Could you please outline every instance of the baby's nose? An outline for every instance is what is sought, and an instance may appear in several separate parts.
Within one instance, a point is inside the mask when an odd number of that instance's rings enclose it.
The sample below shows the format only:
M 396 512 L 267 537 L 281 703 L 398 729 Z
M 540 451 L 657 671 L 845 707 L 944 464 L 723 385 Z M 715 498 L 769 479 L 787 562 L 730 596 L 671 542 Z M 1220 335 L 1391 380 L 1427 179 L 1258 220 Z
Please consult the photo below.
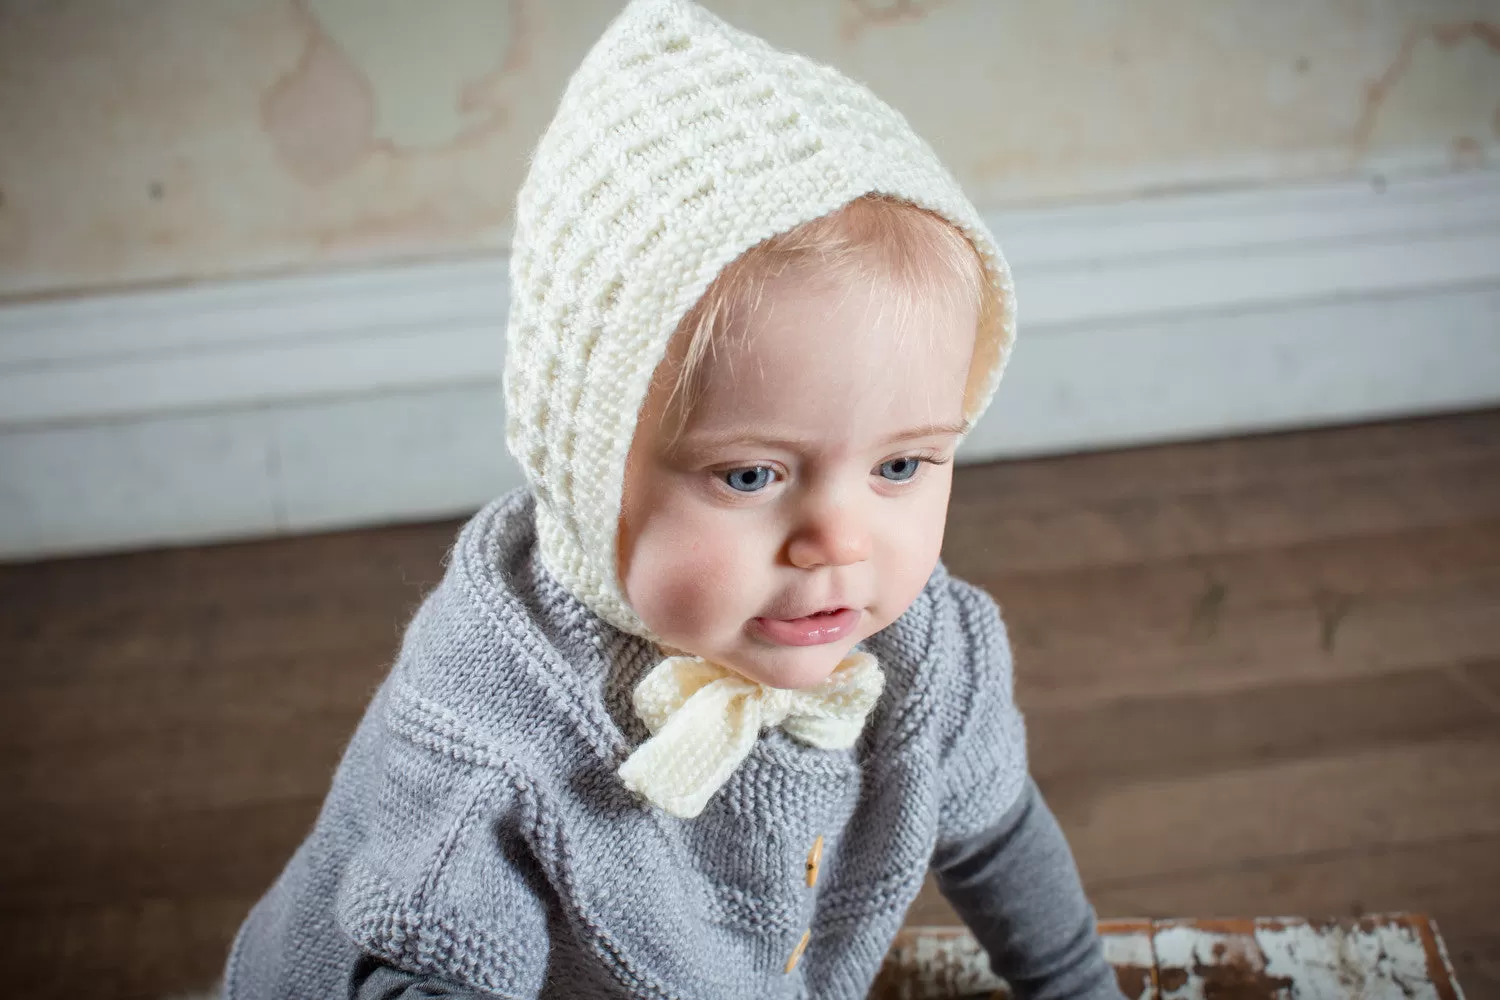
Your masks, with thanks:
M 869 530 L 857 513 L 842 507 L 824 509 L 810 519 L 793 537 L 789 546 L 789 560 L 800 568 L 816 568 L 822 566 L 843 566 L 863 562 L 870 557 L 872 545 Z

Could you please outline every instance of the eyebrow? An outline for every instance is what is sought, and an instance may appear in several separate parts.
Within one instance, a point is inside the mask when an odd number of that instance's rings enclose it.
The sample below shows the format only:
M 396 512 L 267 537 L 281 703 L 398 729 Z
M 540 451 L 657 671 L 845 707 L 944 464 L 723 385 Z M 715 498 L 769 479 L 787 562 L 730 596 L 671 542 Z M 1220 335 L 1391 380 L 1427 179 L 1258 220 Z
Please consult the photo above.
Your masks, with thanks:
M 883 440 L 882 444 L 887 445 L 910 439 L 949 435 L 956 436 L 961 436 L 968 430 L 963 423 L 939 423 L 919 426 L 890 436 Z
M 692 439 L 695 446 L 707 448 L 718 448 L 749 445 L 794 450 L 808 446 L 810 441 L 766 436 L 749 431 L 734 430 L 720 435 L 695 435 L 690 431 L 683 435 L 683 439 Z M 943 435 L 962 436 L 968 429 L 963 423 L 937 423 L 918 426 L 889 435 L 879 443 L 883 447 L 902 441 Z

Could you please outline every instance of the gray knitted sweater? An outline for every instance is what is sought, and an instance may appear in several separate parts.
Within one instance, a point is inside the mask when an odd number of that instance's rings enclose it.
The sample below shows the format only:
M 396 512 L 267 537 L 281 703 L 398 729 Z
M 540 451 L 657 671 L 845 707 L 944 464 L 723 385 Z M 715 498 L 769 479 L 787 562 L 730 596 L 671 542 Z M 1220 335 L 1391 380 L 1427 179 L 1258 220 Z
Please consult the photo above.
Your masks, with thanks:
M 853 749 L 820 751 L 770 730 L 697 819 L 678 820 L 635 799 L 614 772 L 648 733 L 629 708 L 632 687 L 661 657 L 651 644 L 604 624 L 555 582 L 538 561 L 531 498 L 521 491 L 490 504 L 461 531 L 443 579 L 409 625 L 398 660 L 352 738 L 315 827 L 241 929 L 225 972 L 228 1000 L 352 997 L 375 968 L 429 986 L 405 995 L 477 995 L 522 998 L 637 997 L 663 999 L 863 998 L 935 855 L 947 863 L 950 895 L 1000 967 L 1059 995 L 1115 996 L 1065 844 L 1027 778 L 1023 722 L 1011 699 L 1010 655 L 997 610 L 987 596 L 938 569 L 907 614 L 863 644 L 885 668 L 886 690 Z M 1048 929 L 1033 946 L 1014 927 L 1028 905 Z M 824 844 L 820 878 L 809 888 L 805 865 L 817 837 Z M 790 973 L 787 959 L 810 929 L 805 955 Z

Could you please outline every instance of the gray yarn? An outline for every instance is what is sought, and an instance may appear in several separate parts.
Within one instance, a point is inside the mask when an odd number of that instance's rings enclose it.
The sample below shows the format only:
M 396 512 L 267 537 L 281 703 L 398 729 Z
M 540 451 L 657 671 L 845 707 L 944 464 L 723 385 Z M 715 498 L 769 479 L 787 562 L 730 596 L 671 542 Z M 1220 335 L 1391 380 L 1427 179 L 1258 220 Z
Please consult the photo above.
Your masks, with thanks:
M 917 601 L 899 620 L 864 643 L 886 672 L 886 690 L 855 747 L 844 751 L 817 750 L 770 730 L 696 820 L 678 820 L 644 804 L 624 788 L 614 771 L 647 734 L 628 705 L 631 689 L 661 656 L 651 645 L 605 624 L 559 586 L 538 562 L 531 496 L 519 491 L 491 504 L 462 529 L 443 579 L 410 623 L 399 657 L 352 738 L 315 827 L 239 931 L 226 971 L 227 1000 L 345 997 L 366 957 L 506 998 L 640 997 L 673 1000 L 864 997 L 936 851 L 978 836 L 1005 814 L 1028 786 L 1023 723 L 1011 697 L 1011 662 L 1003 626 L 990 598 L 938 568 Z M 806 886 L 804 862 L 817 835 L 826 841 L 817 888 Z M 783 965 L 808 927 L 813 935 L 801 964 L 789 975 Z

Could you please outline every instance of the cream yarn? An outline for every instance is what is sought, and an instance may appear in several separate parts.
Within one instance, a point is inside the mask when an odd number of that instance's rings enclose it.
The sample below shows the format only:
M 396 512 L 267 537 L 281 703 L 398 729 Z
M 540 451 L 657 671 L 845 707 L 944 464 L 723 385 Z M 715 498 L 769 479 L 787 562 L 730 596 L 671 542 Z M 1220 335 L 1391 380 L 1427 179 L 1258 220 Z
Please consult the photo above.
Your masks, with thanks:
M 852 747 L 883 689 L 884 677 L 873 655 L 858 651 L 845 658 L 822 685 L 804 691 L 766 687 L 696 657 L 671 657 L 656 666 L 637 686 L 632 699 L 637 713 L 653 734 L 633 752 L 618 771 L 626 786 L 678 818 L 695 818 L 751 750 L 762 729 L 779 726 L 802 742 L 825 750 Z
M 626 457 L 649 382 L 676 325 L 721 270 L 749 247 L 870 193 L 894 195 L 941 215 L 967 234 L 979 251 L 1004 307 L 980 338 L 974 366 L 988 377 L 971 395 L 967 416 L 971 424 L 989 403 L 1013 339 L 1014 317 L 1010 274 L 994 240 L 951 176 L 900 114 L 836 71 L 735 29 L 688 0 L 633 0 L 596 44 L 570 80 L 517 199 L 505 381 L 509 445 L 536 496 L 541 555 L 550 572 L 593 611 L 622 630 L 651 638 L 624 598 L 617 578 L 616 543 Z

